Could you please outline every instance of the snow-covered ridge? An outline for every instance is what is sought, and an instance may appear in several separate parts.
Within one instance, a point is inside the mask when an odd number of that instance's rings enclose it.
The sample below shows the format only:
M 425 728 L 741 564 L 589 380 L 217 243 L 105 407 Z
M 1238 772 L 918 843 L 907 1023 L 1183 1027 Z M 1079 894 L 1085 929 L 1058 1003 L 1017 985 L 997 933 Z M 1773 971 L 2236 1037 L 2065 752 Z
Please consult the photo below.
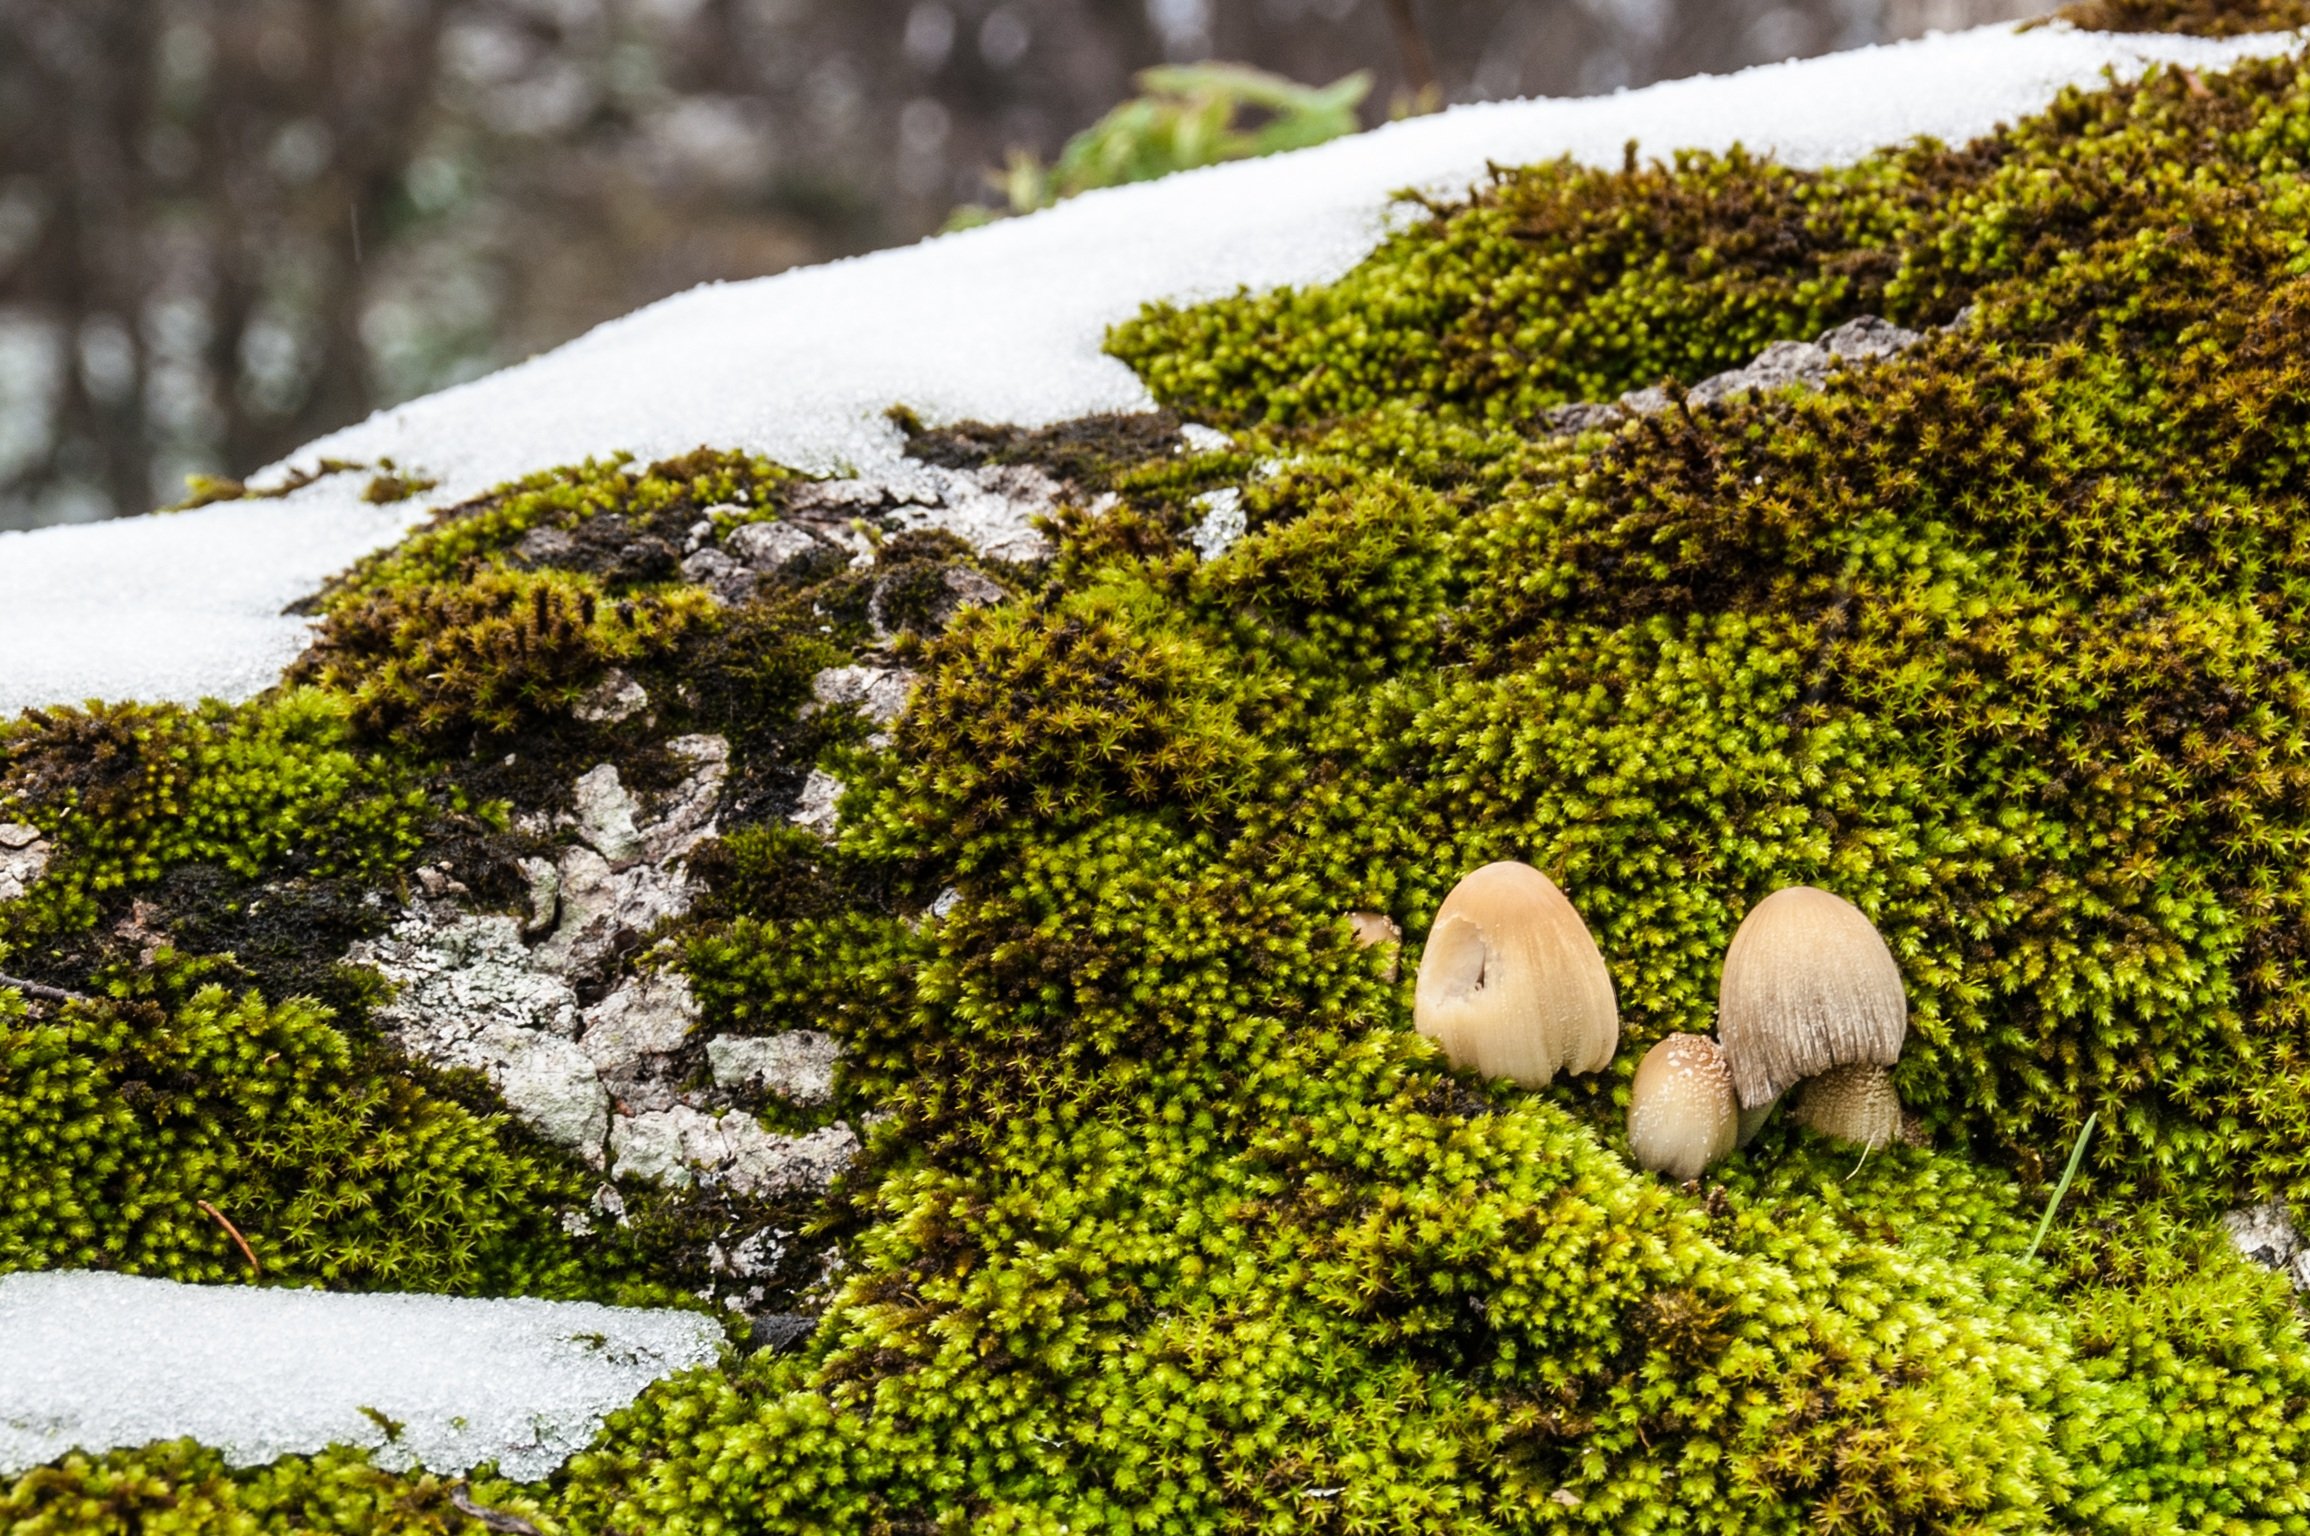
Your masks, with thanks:
M 1995 27 L 1592 98 L 1483 104 L 1401 123 L 1302 152 L 1084 196 L 1042 214 L 871 256 L 678 295 L 514 368 L 386 412 L 307 447 L 290 461 L 386 459 L 440 481 L 428 504 L 458 499 L 520 474 L 624 449 L 649 460 L 701 446 L 753 449 L 809 470 L 895 470 L 899 443 L 881 413 L 902 402 L 934 421 L 973 418 L 1030 425 L 1151 404 L 1135 376 L 1099 350 L 1106 329 L 1151 299 L 1200 300 L 1236 289 L 1328 281 L 1354 265 L 1385 232 L 1390 194 L 1406 187 L 1455 192 L 1482 178 L 1487 163 L 1528 163 L 1560 155 L 1614 165 L 1632 137 L 1650 153 L 1742 143 L 1800 166 L 1831 165 L 1921 133 L 1959 142 L 2041 107 L 2063 87 L 2169 60 L 2206 68 L 2297 46 L 2294 35 L 2221 41 Z M 362 504 L 363 476 L 336 475 L 287 498 L 155 519 L 0 536 L 0 713 L 94 695 L 156 699 L 248 695 L 267 685 L 304 642 L 305 624 L 279 611 L 362 552 L 394 540 L 414 514 Z
M 604 1420 L 659 1377 L 716 1360 L 725 1336 L 712 1319 L 699 1314 L 524 1299 L 476 1300 L 420 1295 L 354 1295 L 262 1287 L 201 1286 L 87 1271 L 0 1276 L 0 1474 L 19 1472 L 76 1449 L 96 1451 L 188 1435 L 219 1449 L 233 1465 L 256 1465 L 338 1443 L 372 1447 L 381 1466 L 457 1473 L 491 1460 L 516 1480 L 541 1479 L 594 1437 Z

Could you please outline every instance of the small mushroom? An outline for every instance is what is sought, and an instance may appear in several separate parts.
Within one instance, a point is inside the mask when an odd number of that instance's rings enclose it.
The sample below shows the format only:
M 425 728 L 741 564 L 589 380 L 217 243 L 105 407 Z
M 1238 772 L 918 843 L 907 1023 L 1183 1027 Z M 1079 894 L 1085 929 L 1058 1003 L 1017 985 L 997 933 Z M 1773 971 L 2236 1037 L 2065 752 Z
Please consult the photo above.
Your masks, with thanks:
M 1906 1001 L 1900 972 L 1881 936 L 1860 910 L 1832 893 L 1798 885 L 1775 892 L 1750 911 L 1727 950 L 1720 983 L 1719 1035 L 1741 1105 L 1752 1113 L 1767 1108 L 1791 1087 L 1839 1069 L 1850 1069 L 1798 1097 L 1799 1122 L 1828 1135 L 1874 1147 L 1884 1145 L 1899 1128 L 1899 1107 L 1888 1070 L 1897 1062 L 1906 1031 Z
M 1630 1151 L 1639 1166 L 1683 1182 L 1697 1178 L 1707 1166 L 1734 1151 L 1742 1122 L 1731 1072 L 1716 1041 L 1701 1035 L 1679 1034 L 1664 1037 L 1647 1052 L 1634 1077 L 1627 1126 Z
M 1415 991 L 1414 1021 L 1418 1032 L 1438 1041 L 1453 1064 L 1531 1087 L 1545 1087 L 1559 1069 L 1577 1074 L 1597 1071 L 1610 1062 L 1619 1037 L 1612 981 L 1589 931 L 1562 891 L 1541 872 L 1517 861 L 1503 861 L 1481 867 L 1460 880 L 1439 908 L 1421 958 Z
M 1384 914 L 1357 909 L 1347 914 L 1355 942 L 1362 948 L 1380 947 L 1383 951 L 1382 970 L 1385 981 L 1394 982 L 1398 975 L 1402 930 L 1394 920 Z

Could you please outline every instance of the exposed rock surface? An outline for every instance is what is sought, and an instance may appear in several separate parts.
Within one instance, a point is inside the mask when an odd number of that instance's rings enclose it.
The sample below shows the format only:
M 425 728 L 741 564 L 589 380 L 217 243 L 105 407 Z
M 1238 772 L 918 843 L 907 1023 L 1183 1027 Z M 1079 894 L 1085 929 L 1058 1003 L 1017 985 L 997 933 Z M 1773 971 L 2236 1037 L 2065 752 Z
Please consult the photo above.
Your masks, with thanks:
M 580 699 L 573 711 L 576 718 L 586 723 L 609 724 L 621 723 L 640 714 L 650 706 L 649 694 L 638 682 L 621 670 L 612 669 L 597 686 Z
M 1049 557 L 1049 542 L 1032 524 L 1055 510 L 1064 488 L 1043 470 L 1028 464 L 998 464 L 952 468 L 909 460 L 878 475 L 810 483 L 794 493 L 789 506 L 796 515 L 872 516 L 889 520 L 899 529 L 944 530 L 960 537 L 982 555 L 1023 563 Z
M 651 974 L 631 979 L 586 1012 L 581 1047 L 620 1110 L 664 1109 L 676 1102 L 679 1072 L 671 1060 L 689 1041 L 700 1019 L 687 983 L 677 975 Z
M 570 839 L 556 859 L 527 859 L 529 916 L 466 913 L 439 890 L 409 909 L 384 937 L 354 946 L 347 959 L 378 968 L 399 990 L 378 1012 L 379 1022 L 405 1051 L 430 1063 L 483 1070 L 519 1119 L 613 1174 L 676 1188 L 720 1188 L 751 1197 L 822 1190 L 856 1158 L 859 1137 L 841 1121 L 795 1136 L 765 1130 L 740 1104 L 771 1095 L 798 1109 L 821 1109 L 831 1102 L 838 1047 L 831 1037 L 808 1029 L 760 1039 L 697 1039 L 701 1015 L 684 977 L 649 970 L 617 981 L 590 1007 L 581 998 L 610 979 L 615 961 L 661 920 L 686 912 L 695 893 L 683 858 L 713 833 L 729 755 L 722 738 L 693 735 L 667 744 L 690 770 L 674 788 L 645 802 L 625 786 L 615 764 L 599 764 L 575 780 L 570 811 L 550 825 Z M 854 668 L 828 683 L 827 696 L 896 715 L 911 679 L 888 669 Z M 839 784 L 821 772 L 815 805 L 829 836 Z M 624 1208 L 611 1187 L 598 1207 L 613 1218 Z
M 826 1187 L 848 1168 L 861 1148 L 854 1130 L 840 1122 L 800 1135 L 784 1135 L 766 1130 L 749 1115 L 739 1111 L 716 1116 L 680 1103 L 665 1110 L 614 1119 L 609 1133 L 613 1176 L 638 1178 L 682 1188 L 694 1181 L 725 1185 L 744 1195 L 765 1196 Z
M 863 665 L 847 665 L 822 670 L 811 680 L 814 703 L 804 709 L 855 707 L 870 722 L 887 728 L 903 713 L 918 675 L 904 668 Z
M 1024 563 L 1049 558 L 1051 546 L 1034 521 L 1055 511 L 1067 488 L 1041 469 L 1021 463 L 955 467 L 906 460 L 872 476 L 805 482 L 791 489 L 780 518 L 740 523 L 717 543 L 711 541 L 712 521 L 703 522 L 691 532 L 695 546 L 680 560 L 680 573 L 730 604 L 745 600 L 762 579 L 824 569 L 863 569 L 875 564 L 875 546 L 866 528 L 885 534 L 938 530 L 954 534 L 983 556 Z M 982 575 L 959 568 L 945 575 L 955 592 L 954 608 L 999 600 L 1002 590 Z M 712 511 L 743 514 L 747 509 L 727 506 Z
M 2282 1272 L 2297 1291 L 2310 1297 L 2310 1246 L 2297 1227 L 2287 1206 L 2277 1201 L 2230 1212 L 2221 1221 L 2233 1245 L 2252 1262 Z
M 565 825 L 579 840 L 565 849 L 550 876 L 532 866 L 532 929 L 544 929 L 545 916 L 537 910 L 538 893 L 549 885 L 554 894 L 553 927 L 539 951 L 540 962 L 553 971 L 582 976 L 593 974 L 658 923 L 687 912 L 693 898 L 692 881 L 677 861 L 714 832 L 714 813 L 728 769 L 729 745 L 717 736 L 689 736 L 668 743 L 669 750 L 686 761 L 692 770 L 662 801 L 654 816 L 646 813 L 623 786 L 614 765 L 602 764 L 582 775 L 576 785 L 575 810 Z
M 768 1093 L 798 1107 L 813 1108 L 832 1101 L 839 1046 L 831 1036 L 816 1030 L 795 1030 L 762 1037 L 723 1036 L 709 1041 L 706 1048 L 713 1078 L 718 1087 L 733 1094 Z
M 1818 389 L 1840 368 L 1894 357 L 1923 341 L 1923 335 L 1874 316 L 1862 316 L 1826 331 L 1813 342 L 1783 341 L 1768 344 L 1750 364 L 1702 379 L 1683 393 L 1688 404 L 1697 407 L 1722 403 L 1754 390 L 1767 393 L 1786 388 Z M 1559 435 L 1609 427 L 1668 409 L 1674 401 L 1669 389 L 1658 385 L 1625 393 L 1613 402 L 1576 402 L 1555 407 L 1543 414 L 1542 429 Z
M 21 823 L 0 823 L 0 901 L 13 900 L 23 895 L 44 873 L 52 852 L 52 846 L 35 827 Z
M 821 769 L 814 768 L 806 779 L 798 805 L 788 818 L 792 823 L 831 841 L 838 829 L 838 803 L 845 787 L 841 780 Z

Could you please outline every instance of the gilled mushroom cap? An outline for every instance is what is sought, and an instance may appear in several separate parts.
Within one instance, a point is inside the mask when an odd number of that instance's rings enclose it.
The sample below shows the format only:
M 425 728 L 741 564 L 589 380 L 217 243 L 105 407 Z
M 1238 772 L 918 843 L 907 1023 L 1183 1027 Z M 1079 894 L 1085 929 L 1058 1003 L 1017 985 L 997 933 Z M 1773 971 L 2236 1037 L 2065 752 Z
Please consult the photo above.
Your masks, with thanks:
M 1744 1108 L 1764 1105 L 1800 1081 L 1841 1065 L 1889 1066 L 1897 1062 L 1906 1031 L 1906 999 L 1900 972 L 1881 936 L 1860 909 L 1830 893 L 1802 885 L 1774 892 L 1748 914 L 1728 948 L 1721 975 L 1718 1034 Z
M 1627 1127 L 1631 1153 L 1638 1165 L 1682 1182 L 1696 1178 L 1707 1166 L 1735 1150 L 1742 1121 L 1731 1074 L 1717 1042 L 1707 1036 L 1680 1034 L 1665 1037 L 1647 1052 L 1634 1077 Z
M 1517 861 L 1502 861 L 1470 872 L 1444 899 L 1428 936 L 1416 981 L 1414 1018 L 1417 1031 L 1438 1041 L 1453 1064 L 1534 1087 L 1547 1085 L 1559 1069 L 1579 1075 L 1608 1065 L 1619 1041 L 1616 1006 L 1610 975 L 1588 930 L 1564 894 L 1541 872 Z

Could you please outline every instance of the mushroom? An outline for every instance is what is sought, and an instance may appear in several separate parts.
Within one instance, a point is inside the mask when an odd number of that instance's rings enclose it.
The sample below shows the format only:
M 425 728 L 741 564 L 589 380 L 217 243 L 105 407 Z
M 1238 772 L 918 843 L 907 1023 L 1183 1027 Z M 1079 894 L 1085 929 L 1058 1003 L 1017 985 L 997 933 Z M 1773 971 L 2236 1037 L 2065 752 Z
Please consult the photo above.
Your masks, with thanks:
M 1697 1178 L 1707 1166 L 1734 1151 L 1742 1120 L 1730 1070 L 1716 1041 L 1702 1035 L 1674 1034 L 1661 1039 L 1646 1053 L 1634 1077 L 1627 1126 L 1630 1149 L 1639 1166 L 1683 1182 Z
M 1901 1131 L 1902 1108 L 1888 1071 L 1877 1065 L 1855 1064 L 1832 1068 L 1805 1081 L 1798 1089 L 1793 1115 L 1798 1124 L 1828 1136 L 1876 1150 L 1890 1144 Z
M 1559 1068 L 1576 1074 L 1597 1071 L 1610 1062 L 1619 1037 L 1612 981 L 1589 931 L 1562 891 L 1541 872 L 1519 862 L 1505 861 L 1483 866 L 1460 880 L 1439 908 L 1423 951 L 1415 988 L 1414 1022 L 1418 1032 L 1440 1042 L 1452 1064 L 1531 1087 L 1547 1086 Z
M 1365 948 L 1379 947 L 1383 949 L 1382 969 L 1384 979 L 1391 982 L 1396 981 L 1399 971 L 1399 956 L 1402 933 L 1400 926 L 1385 914 L 1357 909 L 1346 914 L 1357 946 Z
M 1799 1122 L 1824 1134 L 1872 1147 L 1885 1145 L 1899 1126 L 1899 1106 L 1888 1071 L 1898 1060 L 1906 1029 L 1906 1000 L 1899 969 L 1880 935 L 1859 908 L 1830 893 L 1802 885 L 1774 892 L 1747 914 L 1727 951 L 1721 976 L 1718 1032 L 1742 1108 L 1762 1112 L 1792 1086 L 1842 1070 L 1799 1093 Z

